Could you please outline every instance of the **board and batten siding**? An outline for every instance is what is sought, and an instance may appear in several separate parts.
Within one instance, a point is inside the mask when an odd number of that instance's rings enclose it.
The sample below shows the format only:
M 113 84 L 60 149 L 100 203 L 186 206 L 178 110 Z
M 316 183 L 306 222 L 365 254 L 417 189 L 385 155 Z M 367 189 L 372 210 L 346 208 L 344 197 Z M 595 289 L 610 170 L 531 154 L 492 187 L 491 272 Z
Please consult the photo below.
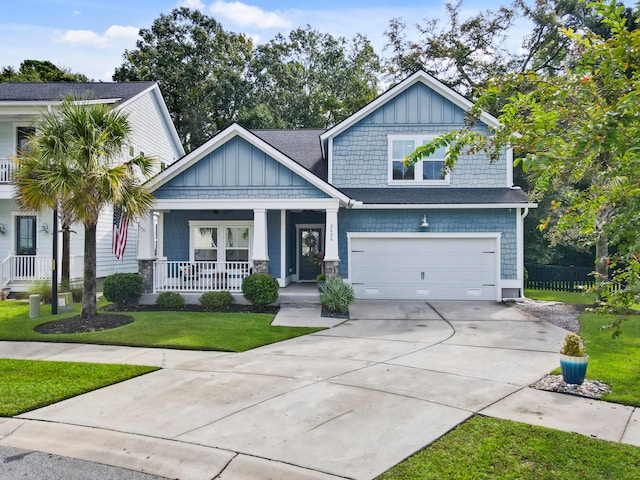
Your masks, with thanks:
M 208 198 L 214 199 L 243 198 L 325 198 L 329 196 L 288 168 L 245 140 L 235 137 L 210 153 L 162 186 L 154 191 L 154 197 L 161 199 Z
M 121 109 L 126 112 L 132 129 L 130 143 L 134 150 L 134 156 L 142 152 L 157 159 L 156 165 L 158 169 L 161 161 L 167 166 L 183 155 L 180 147 L 173 140 L 172 132 L 173 127 L 168 124 L 162 113 L 160 94 L 158 90 L 151 90 L 133 100 Z
M 333 138 L 332 161 L 332 184 L 339 188 L 380 188 L 389 187 L 388 135 L 399 135 L 416 134 L 439 135 L 464 126 L 464 110 L 430 89 L 422 83 L 417 83 L 375 110 L 350 128 Z M 462 155 L 451 173 L 449 187 L 505 187 L 507 178 L 506 154 L 493 164 L 486 155 Z M 480 124 L 477 130 L 486 131 L 486 126 Z
M 501 232 L 500 278 L 505 280 L 517 278 L 517 242 L 516 235 L 517 209 L 500 209 L 448 210 L 426 210 L 429 226 L 428 231 L 420 227 L 423 210 L 348 210 L 340 209 L 339 214 L 339 241 L 340 275 L 346 278 L 348 274 L 348 251 L 347 232 L 422 232 L 437 233 L 492 232 Z

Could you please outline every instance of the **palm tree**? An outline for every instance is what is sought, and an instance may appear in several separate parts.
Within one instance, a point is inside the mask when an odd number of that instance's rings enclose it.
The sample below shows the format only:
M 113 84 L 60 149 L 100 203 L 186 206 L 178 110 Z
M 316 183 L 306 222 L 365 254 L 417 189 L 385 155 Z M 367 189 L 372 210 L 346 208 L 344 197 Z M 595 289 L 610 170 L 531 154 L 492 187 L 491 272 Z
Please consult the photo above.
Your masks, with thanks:
M 142 184 L 142 180 L 151 174 L 152 159 L 143 154 L 121 163 L 120 158 L 131 132 L 126 113 L 112 109 L 106 104 L 89 104 L 67 97 L 58 110 L 44 114 L 37 125 L 35 134 L 31 137 L 26 155 L 21 158 L 16 178 L 17 200 L 21 206 L 36 210 L 58 207 L 62 213 L 63 224 L 77 221 L 82 223 L 85 231 L 84 254 L 84 289 L 81 316 L 88 321 L 97 315 L 96 302 L 96 229 L 100 213 L 107 205 L 117 205 L 126 219 L 133 220 L 149 211 L 152 203 L 152 196 Z

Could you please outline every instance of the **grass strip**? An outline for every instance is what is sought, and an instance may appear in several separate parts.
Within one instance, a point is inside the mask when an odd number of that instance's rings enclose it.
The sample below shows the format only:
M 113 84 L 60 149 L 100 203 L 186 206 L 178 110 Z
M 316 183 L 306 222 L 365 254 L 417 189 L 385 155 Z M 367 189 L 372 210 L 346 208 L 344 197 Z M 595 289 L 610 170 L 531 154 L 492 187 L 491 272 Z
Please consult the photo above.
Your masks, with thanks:
M 514 479 L 525 480 L 544 480 L 607 479 L 616 480 L 637 479 L 640 466 L 640 448 L 591 438 L 577 434 L 487 417 L 475 416 L 423 450 L 378 477 L 381 480 L 447 479 L 452 480 Z
M 159 368 L 144 366 L 84 363 L 78 362 L 62 362 L 30 360 L 0 359 L 0 412 L 0 416 L 13 416 L 81 394 L 157 370 Z

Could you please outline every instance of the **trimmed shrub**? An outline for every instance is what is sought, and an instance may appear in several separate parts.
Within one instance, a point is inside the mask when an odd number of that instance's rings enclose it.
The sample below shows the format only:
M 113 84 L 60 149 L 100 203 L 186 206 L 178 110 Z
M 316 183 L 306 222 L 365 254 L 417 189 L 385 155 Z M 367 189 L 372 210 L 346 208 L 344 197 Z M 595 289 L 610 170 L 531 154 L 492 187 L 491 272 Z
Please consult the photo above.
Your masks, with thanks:
M 125 308 L 136 304 L 142 293 L 143 285 L 143 280 L 140 275 L 132 273 L 118 273 L 107 276 L 104 280 L 103 295 L 108 301 L 113 302 L 120 308 Z
M 184 306 L 185 302 L 184 298 L 180 294 L 176 292 L 161 292 L 158 296 L 155 302 L 155 305 L 161 308 L 179 308 Z
M 200 296 L 199 301 L 201 305 L 205 310 L 210 311 L 216 311 L 227 310 L 233 302 L 233 297 L 230 292 L 226 291 L 216 291 L 214 292 L 206 292 Z
M 243 279 L 242 288 L 243 296 L 257 308 L 261 310 L 277 300 L 279 288 L 278 280 L 270 274 L 262 273 L 248 275 Z
M 320 296 L 320 300 L 322 304 L 329 312 L 338 313 L 347 313 L 349 305 L 351 305 L 355 299 L 355 295 L 352 286 L 339 277 L 334 277 L 327 280 Z

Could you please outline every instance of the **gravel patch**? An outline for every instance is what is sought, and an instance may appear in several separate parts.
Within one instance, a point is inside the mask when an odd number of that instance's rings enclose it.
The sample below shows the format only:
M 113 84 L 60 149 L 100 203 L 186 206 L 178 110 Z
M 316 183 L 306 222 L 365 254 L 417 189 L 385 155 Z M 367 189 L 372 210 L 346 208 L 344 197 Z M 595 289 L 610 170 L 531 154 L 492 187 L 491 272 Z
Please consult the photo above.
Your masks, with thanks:
M 543 320 L 575 333 L 580 333 L 580 325 L 577 317 L 584 312 L 586 307 L 585 305 L 573 305 L 560 302 L 550 301 L 539 301 L 526 298 L 523 302 L 516 303 L 517 308 L 541 320 Z
M 530 386 L 536 389 L 563 393 L 591 398 L 600 398 L 603 394 L 611 391 L 611 387 L 602 382 L 595 380 L 591 380 L 585 379 L 582 385 L 572 384 L 568 384 L 564 382 L 561 375 L 547 375 Z

